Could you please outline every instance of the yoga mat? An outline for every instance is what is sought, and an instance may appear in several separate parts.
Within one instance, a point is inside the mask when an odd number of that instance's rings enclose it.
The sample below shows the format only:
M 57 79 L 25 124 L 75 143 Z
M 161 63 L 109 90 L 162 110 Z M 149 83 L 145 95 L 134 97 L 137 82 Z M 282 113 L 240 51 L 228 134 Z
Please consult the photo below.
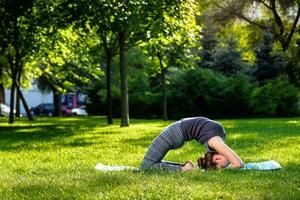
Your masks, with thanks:
M 239 170 L 256 170 L 261 171 L 276 170 L 281 168 L 280 164 L 278 162 L 271 160 L 267 161 L 259 162 L 248 163 L 244 164 L 244 167 Z M 94 168 L 100 171 L 137 171 L 140 170 L 136 167 L 130 166 L 126 166 L 118 165 L 120 166 L 112 165 L 105 165 L 101 163 L 98 163 Z
M 281 165 L 277 162 L 273 160 L 269 160 L 269 161 L 258 162 L 254 163 L 248 163 L 244 164 L 244 167 L 240 169 L 245 170 L 257 170 L 262 171 L 273 170 L 280 169 L 281 167 Z
M 100 171 L 127 171 L 125 170 L 134 171 L 138 171 L 138 168 L 130 166 L 119 166 L 109 165 L 105 165 L 101 163 L 99 163 L 95 166 L 95 170 L 96 169 Z

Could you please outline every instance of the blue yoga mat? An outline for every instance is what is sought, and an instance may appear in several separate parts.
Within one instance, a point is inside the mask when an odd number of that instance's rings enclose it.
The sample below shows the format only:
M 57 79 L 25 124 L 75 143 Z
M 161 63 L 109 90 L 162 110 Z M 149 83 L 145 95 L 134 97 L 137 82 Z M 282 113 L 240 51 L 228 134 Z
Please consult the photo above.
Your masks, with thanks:
M 278 162 L 271 160 L 267 161 L 252 163 L 247 163 L 243 165 L 245 166 L 241 169 L 244 170 L 257 170 L 262 171 L 273 170 L 280 169 L 281 167 L 281 166 Z
M 244 167 L 240 169 L 242 170 L 256 170 L 263 171 L 280 169 L 281 167 L 279 163 L 275 161 L 271 160 L 267 161 L 259 162 L 249 163 L 244 164 Z M 101 163 L 98 163 L 94 168 L 100 171 L 137 171 L 140 170 L 136 167 L 128 166 L 124 166 L 118 165 L 120 166 L 110 165 L 105 165 Z

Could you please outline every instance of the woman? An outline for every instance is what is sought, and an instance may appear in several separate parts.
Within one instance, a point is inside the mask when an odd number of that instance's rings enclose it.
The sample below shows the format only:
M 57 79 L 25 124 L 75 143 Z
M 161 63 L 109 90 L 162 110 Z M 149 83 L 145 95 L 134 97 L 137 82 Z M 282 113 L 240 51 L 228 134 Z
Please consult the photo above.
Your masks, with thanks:
M 153 141 L 143 159 L 140 169 L 145 170 L 160 169 L 168 171 L 192 171 L 198 168 L 194 165 L 192 161 L 187 161 L 183 164 L 170 162 L 162 160 L 169 150 L 173 149 L 177 149 L 183 146 L 184 143 L 193 139 L 206 146 L 207 151 L 204 158 L 198 158 L 198 166 L 205 170 L 209 169 L 230 167 L 231 168 L 239 168 L 243 167 L 243 163 L 239 156 L 228 146 L 224 143 L 225 137 L 225 132 L 221 124 L 217 122 L 204 117 L 196 117 L 192 118 L 185 118 L 170 125 L 163 130 Z

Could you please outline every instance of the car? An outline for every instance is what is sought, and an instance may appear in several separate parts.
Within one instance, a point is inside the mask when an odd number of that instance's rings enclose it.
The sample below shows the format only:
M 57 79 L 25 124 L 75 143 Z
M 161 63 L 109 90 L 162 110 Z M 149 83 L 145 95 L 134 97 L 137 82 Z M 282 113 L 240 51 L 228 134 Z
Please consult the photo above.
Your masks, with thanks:
M 4 104 L 0 103 L 0 112 L 1 110 L 0 116 L 9 116 L 10 111 L 10 107 Z M 16 111 L 15 108 L 13 112 L 14 112 L 15 115 Z
M 42 103 L 35 107 L 32 107 L 30 110 L 32 115 L 41 116 L 47 116 L 51 117 L 54 116 L 55 110 L 54 104 L 50 103 Z
M 87 111 L 83 108 L 74 108 L 72 109 L 71 110 L 71 114 L 74 115 L 83 116 L 87 116 L 88 115 Z

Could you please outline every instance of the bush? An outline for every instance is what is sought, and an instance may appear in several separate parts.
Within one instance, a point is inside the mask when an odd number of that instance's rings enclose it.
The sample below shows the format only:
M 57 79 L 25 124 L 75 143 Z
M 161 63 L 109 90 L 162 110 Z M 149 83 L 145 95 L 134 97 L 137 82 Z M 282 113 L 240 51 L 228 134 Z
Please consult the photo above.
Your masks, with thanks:
M 104 80 L 103 80 L 93 84 L 89 89 L 85 89 L 89 99 L 89 103 L 87 105 L 87 112 L 92 115 L 107 115 L 107 110 L 108 110 L 106 102 L 106 98 L 107 94 L 105 85 Z M 116 117 L 120 117 L 120 90 L 118 86 L 112 85 L 111 90 L 113 109 L 113 116 Z
M 299 100 L 297 88 L 288 82 L 289 81 L 282 78 L 278 78 L 267 82 L 262 86 L 250 82 L 247 76 L 239 74 L 233 77 L 226 77 L 220 73 L 207 69 L 198 68 L 187 70 L 175 70 L 170 77 L 170 84 L 168 87 L 168 117 L 171 119 L 178 119 L 189 116 L 205 116 L 215 118 L 242 117 L 269 117 L 294 116 L 299 114 L 298 102 Z M 137 118 L 157 118 L 161 117 L 162 109 L 162 99 L 160 90 L 155 91 L 149 84 L 149 77 L 140 70 L 135 70 L 133 75 L 129 77 L 129 99 L 130 117 Z M 92 101 L 88 106 L 89 113 L 98 114 L 106 114 L 106 106 L 105 104 L 106 92 L 103 84 L 99 84 L 90 91 L 89 96 Z M 115 86 L 112 87 L 113 109 L 113 113 L 114 117 L 120 117 L 120 94 L 119 87 Z
M 296 88 L 286 80 L 278 78 L 269 82 L 263 86 L 259 86 L 255 83 L 251 83 L 248 78 L 249 77 L 239 74 L 234 77 L 226 77 L 220 74 L 207 69 L 193 69 L 191 70 L 183 71 L 177 76 L 171 80 L 170 91 L 168 99 L 169 117 L 177 119 L 188 116 L 198 116 L 200 115 L 212 117 L 249 117 L 258 116 L 263 117 L 286 116 L 294 116 L 298 114 L 298 101 L 297 88 Z
M 251 95 L 254 87 L 249 81 L 249 80 L 246 76 L 242 75 L 237 75 L 236 77 L 228 78 L 221 87 L 223 88 L 220 92 L 220 99 L 219 106 L 216 107 L 221 111 L 223 116 L 228 117 L 233 117 L 237 116 L 242 117 L 246 117 L 251 115 Z
M 161 116 L 162 105 L 161 102 L 161 95 L 157 93 L 155 93 L 148 91 L 139 91 L 131 94 L 129 103 L 130 111 L 130 116 L 136 118 L 157 118 Z
M 291 84 L 286 80 L 282 78 L 277 78 L 269 82 L 260 88 L 256 88 L 253 93 L 252 102 L 252 106 L 255 116 L 269 116 L 267 117 L 275 116 L 280 116 L 284 117 L 289 116 L 294 116 L 299 113 L 298 102 L 299 101 L 298 92 L 297 88 Z
M 208 69 L 194 69 L 185 72 L 173 82 L 171 86 L 171 95 L 169 96 L 170 100 L 169 112 L 172 118 L 178 118 L 184 116 L 196 116 L 201 115 L 213 117 L 219 117 L 250 116 L 250 109 L 251 92 L 253 87 L 246 76 L 240 75 L 235 77 L 227 78 L 219 73 L 214 72 Z
M 151 90 L 148 76 L 142 71 L 144 70 L 135 69 L 131 69 L 133 73 L 129 77 L 128 83 L 129 87 L 129 102 L 130 116 L 136 118 L 155 118 L 159 117 L 162 109 L 161 102 L 161 95 L 159 91 L 158 93 Z
M 225 77 L 208 69 L 201 70 L 199 69 L 194 69 L 192 70 L 184 71 L 179 75 L 175 79 L 171 80 L 170 90 L 168 99 L 169 117 L 172 118 L 179 118 L 187 116 L 199 116 L 197 115 L 213 116 L 218 111 L 214 107 L 219 99 L 219 92 L 221 89 L 220 87 L 224 81 Z

